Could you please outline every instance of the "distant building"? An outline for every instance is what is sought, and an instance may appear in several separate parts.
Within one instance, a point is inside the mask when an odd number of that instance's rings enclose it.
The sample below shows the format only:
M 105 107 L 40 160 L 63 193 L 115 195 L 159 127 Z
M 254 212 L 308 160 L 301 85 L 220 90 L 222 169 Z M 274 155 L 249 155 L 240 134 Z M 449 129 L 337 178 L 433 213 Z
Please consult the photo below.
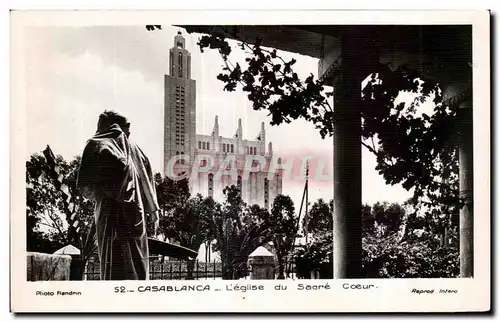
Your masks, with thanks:
M 223 199 L 223 189 L 227 186 L 234 185 L 240 188 L 243 200 L 249 204 L 257 204 L 268 209 L 276 196 L 282 193 L 282 175 L 280 171 L 276 171 L 270 176 L 268 172 L 269 165 L 273 156 L 272 145 L 269 141 L 266 151 L 266 135 L 264 122 L 255 140 L 248 140 L 243 138 L 243 133 L 241 119 L 238 120 L 234 136 L 230 138 L 220 136 L 218 119 L 216 115 L 212 133 L 207 135 L 203 134 L 196 134 L 196 82 L 191 77 L 191 55 L 185 48 L 185 40 L 180 32 L 174 37 L 174 47 L 170 49 L 170 75 L 165 75 L 164 152 L 164 174 L 166 175 L 174 157 L 185 156 L 190 160 L 174 160 L 176 171 L 184 171 L 189 174 L 195 162 L 201 162 L 199 166 L 204 167 L 207 161 L 200 159 L 201 154 L 213 159 L 214 167 L 207 171 L 200 171 L 196 176 L 191 176 L 190 185 L 192 195 L 199 193 L 204 196 L 210 196 L 219 201 Z M 261 160 L 265 160 L 266 165 L 261 171 L 253 172 L 244 171 L 249 165 L 248 160 L 259 155 Z M 226 169 L 233 169 L 234 174 L 221 176 L 217 174 L 220 165 L 229 159 L 236 161 Z M 257 167 L 258 160 L 251 160 L 250 165 Z

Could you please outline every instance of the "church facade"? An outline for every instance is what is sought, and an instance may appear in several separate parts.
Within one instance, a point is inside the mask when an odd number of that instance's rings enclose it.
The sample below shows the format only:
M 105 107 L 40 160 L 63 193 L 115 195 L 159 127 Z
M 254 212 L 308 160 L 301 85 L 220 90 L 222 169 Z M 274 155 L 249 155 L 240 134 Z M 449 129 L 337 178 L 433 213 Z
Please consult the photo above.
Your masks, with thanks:
M 276 195 L 282 194 L 282 179 L 281 160 L 273 155 L 271 142 L 266 144 L 266 133 L 264 123 L 261 124 L 261 129 L 254 140 L 243 139 L 242 119 L 237 120 L 236 130 L 233 137 L 224 137 L 220 135 L 220 126 L 216 115 L 212 132 L 208 134 L 196 134 L 196 82 L 191 77 L 191 55 L 185 48 L 185 39 L 179 32 L 174 39 L 174 47 L 170 49 L 169 75 L 165 75 L 164 116 L 164 175 L 172 175 L 171 171 L 175 171 L 177 175 L 184 172 L 189 178 L 191 195 L 200 194 L 205 197 L 209 196 L 218 201 L 224 200 L 223 191 L 225 187 L 233 185 L 239 188 L 243 200 L 248 204 L 256 204 L 269 210 Z

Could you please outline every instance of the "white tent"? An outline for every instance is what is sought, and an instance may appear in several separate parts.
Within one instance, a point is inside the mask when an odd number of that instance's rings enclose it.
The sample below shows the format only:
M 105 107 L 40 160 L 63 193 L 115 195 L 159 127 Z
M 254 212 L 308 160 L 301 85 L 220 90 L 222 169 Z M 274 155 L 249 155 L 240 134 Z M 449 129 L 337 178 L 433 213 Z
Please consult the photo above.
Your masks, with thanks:
M 264 247 L 263 246 L 259 246 L 258 248 L 249 255 L 249 257 L 273 257 L 274 255 Z
M 54 252 L 54 254 L 63 255 L 80 255 L 81 253 L 81 251 L 79 249 L 72 245 L 68 245 Z

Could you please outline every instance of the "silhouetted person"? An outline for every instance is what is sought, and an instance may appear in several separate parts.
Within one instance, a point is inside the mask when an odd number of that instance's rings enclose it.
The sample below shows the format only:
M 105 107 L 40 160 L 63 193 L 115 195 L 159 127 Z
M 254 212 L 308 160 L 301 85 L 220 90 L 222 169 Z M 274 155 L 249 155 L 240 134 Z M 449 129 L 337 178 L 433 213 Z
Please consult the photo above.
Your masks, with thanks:
M 126 118 L 112 111 L 106 111 L 99 116 L 97 132 L 86 144 L 83 154 L 77 183 L 84 196 L 95 201 L 95 218 L 101 280 L 147 280 L 149 275 L 148 244 L 146 230 L 146 223 L 152 221 L 157 225 L 158 221 L 157 212 L 159 208 L 156 196 L 154 180 L 148 159 L 138 146 L 129 140 L 130 126 Z

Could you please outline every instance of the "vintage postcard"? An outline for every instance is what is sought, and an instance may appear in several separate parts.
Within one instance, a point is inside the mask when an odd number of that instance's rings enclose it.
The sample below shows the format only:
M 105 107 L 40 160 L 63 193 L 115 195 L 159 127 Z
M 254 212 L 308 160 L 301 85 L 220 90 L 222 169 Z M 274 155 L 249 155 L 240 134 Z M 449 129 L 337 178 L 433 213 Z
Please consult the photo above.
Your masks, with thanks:
M 15 11 L 11 12 L 11 311 L 18 312 L 486 312 L 490 310 L 490 14 L 486 11 L 116 11 Z

